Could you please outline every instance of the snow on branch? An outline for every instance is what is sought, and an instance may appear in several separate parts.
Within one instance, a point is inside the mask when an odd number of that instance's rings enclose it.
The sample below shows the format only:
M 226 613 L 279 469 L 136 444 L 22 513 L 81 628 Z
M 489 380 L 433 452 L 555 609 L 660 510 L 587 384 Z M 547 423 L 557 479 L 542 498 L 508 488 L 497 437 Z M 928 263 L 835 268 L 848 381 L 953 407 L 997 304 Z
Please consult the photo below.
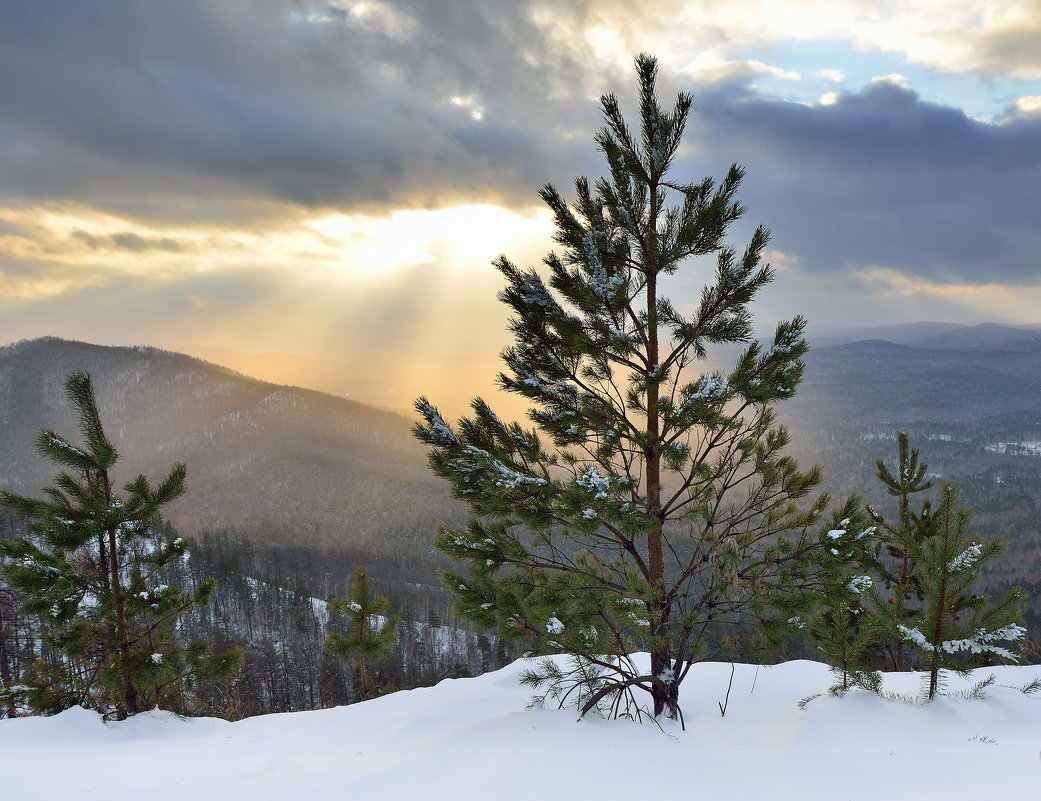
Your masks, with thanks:
M 991 653 L 1014 662 L 1018 661 L 1018 656 L 1007 649 L 994 644 L 999 641 L 1018 641 L 1026 635 L 1026 629 L 1016 624 L 1009 625 L 990 631 L 978 628 L 973 636 L 965 639 L 944 641 L 940 643 L 939 650 L 952 654 L 964 651 L 972 653 Z M 904 637 L 926 652 L 933 652 L 937 650 L 917 628 L 909 628 L 898 624 L 898 629 Z
M 607 301 L 613 300 L 615 293 L 624 283 L 623 277 L 616 275 L 609 277 L 601 259 L 596 234 L 590 230 L 583 235 L 583 244 L 590 273 L 589 287 L 596 296 Z
M 422 401 L 417 405 L 419 411 L 426 419 L 428 423 L 427 431 L 430 435 L 431 440 L 438 444 L 449 445 L 456 443 L 456 437 L 434 407 L 428 402 Z
M 596 500 L 607 500 L 611 481 L 610 477 L 601 476 L 595 466 L 590 466 L 577 481 L 577 485 L 594 494 Z
M 972 543 L 966 550 L 952 560 L 947 566 L 948 571 L 953 572 L 971 567 L 980 557 L 983 549 L 979 543 Z
M 526 485 L 543 486 L 547 484 L 546 479 L 526 475 L 508 467 L 498 460 L 493 460 L 492 467 L 498 476 L 496 485 L 510 489 L 514 489 L 520 486 Z
M 695 389 L 684 402 L 684 408 L 701 401 L 711 401 L 725 396 L 729 388 L 729 383 L 727 377 L 710 374 L 701 377 Z

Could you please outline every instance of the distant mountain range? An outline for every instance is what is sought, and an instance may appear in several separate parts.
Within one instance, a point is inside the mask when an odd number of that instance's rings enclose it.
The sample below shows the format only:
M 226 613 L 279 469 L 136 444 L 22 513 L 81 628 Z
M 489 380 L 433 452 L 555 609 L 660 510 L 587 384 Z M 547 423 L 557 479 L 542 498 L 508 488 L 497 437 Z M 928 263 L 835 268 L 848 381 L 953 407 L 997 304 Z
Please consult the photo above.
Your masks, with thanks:
M 944 349 L 968 349 L 997 346 L 1041 337 L 1041 326 L 1012 326 L 989 323 L 970 326 L 952 323 L 928 322 L 918 322 L 905 324 L 832 330 L 820 336 L 811 335 L 810 340 L 815 347 L 825 347 L 867 340 L 881 340 L 916 347 Z
M 814 347 L 807 356 L 803 382 L 795 398 L 780 407 L 780 416 L 792 429 L 792 451 L 801 464 L 817 463 L 823 465 L 826 487 L 839 497 L 856 490 L 884 514 L 894 514 L 893 503 L 874 476 L 878 458 L 893 466 L 897 460 L 896 431 L 907 431 L 936 481 L 952 479 L 962 486 L 962 502 L 974 510 L 974 529 L 984 536 L 1002 534 L 1008 547 L 986 580 L 993 585 L 1020 583 L 1028 590 L 1028 607 L 1041 612 L 1041 331 L 997 325 L 957 326 L 924 323 L 871 331 L 872 338 L 826 347 Z
M 967 423 L 993 415 L 1041 409 L 1041 333 L 1002 328 L 998 326 L 980 327 L 928 335 L 909 345 L 874 339 L 811 349 L 806 359 L 807 369 L 796 399 L 789 405 L 808 421 L 824 418 L 838 423 L 908 424 L 922 421 Z

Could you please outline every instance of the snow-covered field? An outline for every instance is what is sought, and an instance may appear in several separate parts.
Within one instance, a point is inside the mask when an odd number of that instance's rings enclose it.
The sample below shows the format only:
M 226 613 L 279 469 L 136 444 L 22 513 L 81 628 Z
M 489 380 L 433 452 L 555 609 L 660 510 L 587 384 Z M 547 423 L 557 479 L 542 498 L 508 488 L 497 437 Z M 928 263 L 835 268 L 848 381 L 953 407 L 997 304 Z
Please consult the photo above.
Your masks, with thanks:
M 1023 442 L 999 442 L 985 446 L 986 451 L 1002 454 L 1013 455 L 1041 456 L 1041 442 L 1033 441 L 1025 441 Z
M 523 662 L 475 679 L 447 680 L 433 688 L 408 691 L 344 708 L 258 717 L 232 723 L 214 719 L 181 719 L 164 712 L 145 713 L 123 722 L 104 724 L 96 714 L 75 708 L 55 717 L 0 720 L 0 769 L 4 798 L 24 800 L 104 798 L 108 801 L 227 798 L 320 801 L 327 799 L 516 799 L 639 798 L 652 787 L 655 797 L 785 801 L 1021 799 L 1037 797 L 1041 783 L 1041 696 L 1028 696 L 1016 689 L 1041 676 L 1041 666 L 977 670 L 976 680 L 994 672 L 998 682 L 981 701 L 947 696 L 927 705 L 857 693 L 839 699 L 826 695 L 831 679 L 824 665 L 799 660 L 772 667 L 737 665 L 725 718 L 719 714 L 732 666 L 705 662 L 690 673 L 682 688 L 687 727 L 588 718 L 579 723 L 571 710 L 525 709 L 530 692 L 516 681 Z M 914 674 L 887 675 L 886 690 L 915 695 L 920 683 Z M 971 684 L 952 675 L 947 692 L 953 693 Z M 824 693 L 800 709 L 797 702 L 816 693 Z

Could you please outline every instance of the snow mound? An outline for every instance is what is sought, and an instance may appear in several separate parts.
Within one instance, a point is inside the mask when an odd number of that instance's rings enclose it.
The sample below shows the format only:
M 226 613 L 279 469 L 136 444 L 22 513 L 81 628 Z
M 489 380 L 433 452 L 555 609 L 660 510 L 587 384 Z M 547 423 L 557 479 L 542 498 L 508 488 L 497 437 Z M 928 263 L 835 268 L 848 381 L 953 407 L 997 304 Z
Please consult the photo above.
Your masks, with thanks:
M 658 725 L 588 718 L 578 723 L 574 710 L 526 709 L 530 692 L 516 680 L 525 661 L 474 679 L 447 680 L 434 687 L 403 692 L 353 706 L 317 711 L 263 716 L 232 723 L 214 719 L 186 719 L 158 710 L 106 725 L 97 715 L 77 708 L 52 717 L 0 720 L 0 769 L 5 777 L 5 797 L 42 801 L 95 796 L 114 801 L 239 797 L 252 800 L 300 798 L 315 801 L 349 798 L 497 799 L 633 797 L 648 789 L 674 797 L 805 799 L 1027 798 L 1034 794 L 1041 769 L 1041 699 L 1016 690 L 1041 675 L 1041 667 L 1003 667 L 979 670 L 967 681 L 951 675 L 945 696 L 928 705 L 856 692 L 839 699 L 826 695 L 832 680 L 825 665 L 800 660 L 770 667 L 736 664 L 725 717 L 718 712 L 730 682 L 731 664 L 704 663 L 695 667 L 681 687 L 687 730 L 668 720 Z M 888 674 L 884 680 L 887 692 L 914 697 L 919 690 L 920 674 Z M 992 673 L 997 677 L 984 700 L 971 700 L 956 695 Z M 821 693 L 800 708 L 799 701 Z

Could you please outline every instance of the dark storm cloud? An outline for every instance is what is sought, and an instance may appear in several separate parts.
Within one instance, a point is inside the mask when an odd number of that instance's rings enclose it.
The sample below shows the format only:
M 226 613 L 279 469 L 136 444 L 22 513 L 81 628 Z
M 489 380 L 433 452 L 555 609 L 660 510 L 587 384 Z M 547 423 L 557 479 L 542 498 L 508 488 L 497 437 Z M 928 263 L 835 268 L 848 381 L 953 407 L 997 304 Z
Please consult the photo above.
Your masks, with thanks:
M 1041 282 L 1037 256 L 1041 248 L 1041 117 L 1021 115 L 993 125 L 973 120 L 958 110 L 926 103 L 910 90 L 882 81 L 855 93 L 840 96 L 834 105 L 809 106 L 765 99 L 736 88 L 714 88 L 701 95 L 693 128 L 697 139 L 717 162 L 715 169 L 735 160 L 749 168 L 743 198 L 753 218 L 774 228 L 774 246 L 800 257 L 803 268 L 814 272 L 875 265 L 937 281 L 976 284 Z
M 530 202 L 541 179 L 577 158 L 542 128 L 542 116 L 558 126 L 576 118 L 588 123 L 596 118 L 587 99 L 573 109 L 563 102 L 549 112 L 546 100 L 580 77 L 581 54 L 545 49 L 521 5 L 512 3 L 402 3 L 400 31 L 392 18 L 355 19 L 331 7 L 254 0 L 216 3 L 190 1 L 173 3 L 23 3 L 8 9 L 0 33 L 0 132 L 10 145 L 0 155 L 2 194 L 14 201 L 77 200 L 126 212 L 139 208 L 161 214 L 152 197 L 182 199 L 219 192 L 234 200 L 264 198 L 308 205 L 395 206 L 438 202 L 450 197 Z M 481 120 L 473 119 L 473 108 L 451 104 L 452 97 L 480 108 Z M 309 13 L 329 18 L 327 22 L 306 21 Z

